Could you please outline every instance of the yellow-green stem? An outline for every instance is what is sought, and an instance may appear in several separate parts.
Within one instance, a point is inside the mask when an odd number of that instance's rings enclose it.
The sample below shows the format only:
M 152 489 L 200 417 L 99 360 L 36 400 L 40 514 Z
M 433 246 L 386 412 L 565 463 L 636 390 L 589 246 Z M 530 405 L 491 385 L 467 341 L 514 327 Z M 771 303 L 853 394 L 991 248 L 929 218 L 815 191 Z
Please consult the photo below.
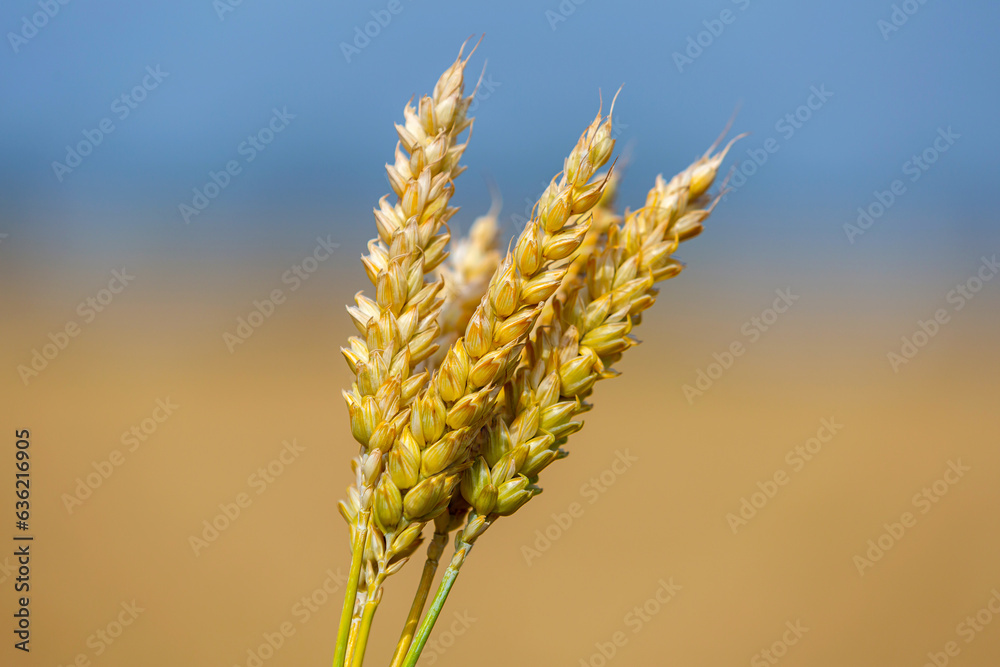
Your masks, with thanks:
M 345 659 L 345 665 L 349 665 L 352 660 L 357 641 L 360 622 L 360 614 L 363 609 L 364 602 L 355 605 L 356 612 L 352 619 L 349 635 L 347 651 Z
M 378 587 L 380 582 L 374 587 L 378 592 L 372 596 L 365 604 L 359 627 L 356 644 L 354 648 L 353 655 L 351 663 L 352 667 L 362 667 L 370 632 L 372 621 L 382 596 Z
M 333 667 L 344 667 L 345 663 L 356 595 L 364 558 L 364 549 L 367 538 L 368 522 L 368 512 L 362 512 L 359 516 L 358 524 L 361 528 L 357 531 L 353 546 L 351 564 L 338 632 L 335 657 Z
M 427 556 L 420 581 L 416 592 L 405 624 L 396 648 L 390 667 L 401 667 L 408 651 L 428 597 L 443 552 L 448 538 L 448 534 L 436 532 L 427 548 Z
M 455 553 L 444 574 L 441 582 L 429 609 L 423 620 L 403 663 L 403 667 L 415 667 L 422 651 L 440 614 L 468 554 L 471 550 L 472 544 L 462 542 L 459 537 Z

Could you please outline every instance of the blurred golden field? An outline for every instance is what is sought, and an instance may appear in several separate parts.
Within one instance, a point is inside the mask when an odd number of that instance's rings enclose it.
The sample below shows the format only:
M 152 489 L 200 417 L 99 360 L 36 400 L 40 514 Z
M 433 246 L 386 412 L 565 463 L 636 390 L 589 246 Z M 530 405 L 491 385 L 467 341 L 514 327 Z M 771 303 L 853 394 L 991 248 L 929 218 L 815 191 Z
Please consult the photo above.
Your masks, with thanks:
M 895 373 L 885 356 L 940 308 L 951 285 L 975 273 L 975 254 L 964 269 L 898 284 L 825 268 L 787 276 L 712 259 L 711 243 L 679 278 L 663 284 L 663 295 L 636 334 L 645 342 L 622 360 L 623 377 L 599 385 L 584 430 L 570 438 L 571 455 L 541 476 L 546 492 L 485 536 L 473 552 L 420 664 L 428 665 L 763 665 L 866 666 L 948 664 L 975 667 L 1000 665 L 1000 608 L 1000 454 L 996 426 L 1000 284 L 988 284 Z M 148 256 L 125 264 L 137 277 L 89 322 L 76 307 L 100 291 L 120 264 L 99 261 L 65 267 L 52 259 L 6 263 L 2 394 L 4 431 L 3 541 L 12 536 L 14 429 L 30 429 L 32 457 L 31 657 L 12 649 L 13 574 L 0 570 L 5 665 L 137 665 L 321 666 L 330 664 L 349 556 L 346 528 L 336 510 L 355 450 L 339 391 L 350 375 L 337 349 L 352 332 L 342 305 L 364 285 L 357 244 L 346 244 L 294 291 L 280 277 L 297 257 L 186 266 Z M 420 568 L 413 562 L 389 582 L 368 653 L 371 665 L 387 662 Z M 231 354 L 222 336 L 276 287 L 286 298 Z M 81 331 L 26 385 L 17 371 L 71 319 Z M 784 287 L 801 297 L 755 337 L 748 333 Z M 699 369 L 718 376 L 703 394 L 687 401 L 682 386 L 696 383 Z M 736 341 L 745 347 L 726 369 L 709 368 Z

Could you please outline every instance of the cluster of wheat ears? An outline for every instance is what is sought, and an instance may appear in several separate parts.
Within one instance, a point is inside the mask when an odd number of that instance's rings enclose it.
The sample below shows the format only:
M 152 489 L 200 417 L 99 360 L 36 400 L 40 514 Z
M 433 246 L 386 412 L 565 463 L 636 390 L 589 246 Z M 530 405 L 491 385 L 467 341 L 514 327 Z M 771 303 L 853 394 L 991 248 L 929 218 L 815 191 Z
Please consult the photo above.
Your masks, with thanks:
M 374 616 L 387 578 L 399 571 L 422 544 L 425 526 L 433 524 L 422 575 L 392 660 L 393 667 L 415 665 L 459 573 L 477 540 L 500 518 L 512 515 L 541 491 L 537 482 L 545 467 L 566 455 L 561 446 L 584 425 L 579 416 L 591 407 L 585 400 L 598 380 L 617 376 L 613 366 L 637 341 L 629 334 L 658 295 L 653 284 L 678 275 L 683 265 L 672 256 L 679 243 L 698 235 L 718 198 L 707 194 L 728 148 L 713 154 L 719 143 L 669 182 L 658 176 L 641 209 L 618 215 L 614 204 L 617 176 L 613 166 L 601 172 L 613 154 L 612 114 L 597 113 L 535 205 L 532 216 L 504 256 L 498 249 L 497 209 L 477 220 L 449 257 L 449 220 L 458 210 L 449 205 L 473 120 L 466 115 L 474 94 L 464 95 L 465 60 L 461 52 L 427 97 L 405 107 L 393 164 L 386 165 L 391 190 L 374 208 L 377 232 L 361 261 L 374 288 L 374 299 L 359 293 L 348 310 L 359 333 L 342 351 L 356 380 L 345 394 L 353 437 L 362 445 L 352 464 L 354 480 L 339 508 L 349 527 L 352 557 L 333 665 L 362 665 Z M 455 551 L 425 614 L 439 562 L 452 533 Z

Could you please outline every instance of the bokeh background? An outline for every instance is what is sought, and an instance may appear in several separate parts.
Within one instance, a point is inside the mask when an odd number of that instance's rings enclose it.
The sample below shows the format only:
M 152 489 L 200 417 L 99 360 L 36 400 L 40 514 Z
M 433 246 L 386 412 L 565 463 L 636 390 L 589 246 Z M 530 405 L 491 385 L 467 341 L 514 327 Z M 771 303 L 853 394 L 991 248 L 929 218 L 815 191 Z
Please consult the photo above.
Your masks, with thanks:
M 485 536 L 469 560 L 422 665 L 926 665 L 993 666 L 1000 660 L 1000 577 L 1000 459 L 997 430 L 999 285 L 994 264 L 1000 245 L 993 195 L 997 174 L 997 4 L 986 2 L 578 2 L 244 2 L 68 3 L 16 0 L 0 7 L 3 150 L 0 154 L 0 402 L 3 420 L 0 583 L 2 665 L 251 665 L 265 637 L 289 622 L 292 633 L 263 665 L 329 665 L 349 554 L 346 529 L 336 511 L 355 451 L 340 393 L 350 374 L 337 349 L 353 331 L 343 305 L 367 284 L 358 258 L 375 229 L 370 207 L 388 190 L 384 171 L 406 99 L 428 92 L 467 37 L 486 33 L 469 71 L 484 72 L 474 134 L 456 192 L 456 234 L 489 207 L 489 181 L 504 195 L 503 232 L 509 237 L 603 99 L 624 84 L 616 109 L 619 152 L 629 156 L 620 202 L 639 206 L 656 173 L 674 174 L 703 152 L 739 106 L 733 132 L 751 132 L 730 153 L 734 190 L 719 204 L 704 235 L 681 249 L 687 270 L 668 284 L 638 333 L 645 342 L 622 360 L 623 378 L 599 386 L 585 429 L 570 440 L 573 454 L 544 473 L 545 494 Z M 28 428 L 32 445 L 31 653 L 13 649 L 14 430 Z M 419 568 L 412 564 L 390 582 L 372 639 L 369 664 L 386 663 Z M 223 336 L 276 288 L 288 297 L 246 342 L 229 350 Z M 242 492 L 253 500 L 207 547 L 189 542 Z M 196 216 L 182 210 L 231 159 L 242 169 Z M 282 277 L 316 249 L 319 240 L 339 247 L 295 288 Z M 244 145 L 278 110 L 286 126 L 260 151 Z M 257 472 L 278 458 L 286 440 L 300 449 L 267 483 Z M 36 375 L 23 372 L 53 340 L 65 343 Z M 563 530 L 554 518 L 576 501 L 585 513 Z M 771 317 L 777 289 L 797 297 L 785 313 Z M 712 366 L 735 341 L 746 351 L 725 368 Z M 649 602 L 670 581 L 682 587 L 668 603 Z M 105 292 L 116 271 L 135 277 L 118 293 Z M 762 506 L 743 525 L 735 522 L 744 499 Z M 97 144 L 77 161 L 66 153 L 82 141 Z M 611 465 L 625 452 L 638 461 L 619 474 Z M 123 603 L 136 619 L 117 635 Z M 822 420 L 842 425 L 830 439 Z M 904 511 L 915 519 L 899 536 Z

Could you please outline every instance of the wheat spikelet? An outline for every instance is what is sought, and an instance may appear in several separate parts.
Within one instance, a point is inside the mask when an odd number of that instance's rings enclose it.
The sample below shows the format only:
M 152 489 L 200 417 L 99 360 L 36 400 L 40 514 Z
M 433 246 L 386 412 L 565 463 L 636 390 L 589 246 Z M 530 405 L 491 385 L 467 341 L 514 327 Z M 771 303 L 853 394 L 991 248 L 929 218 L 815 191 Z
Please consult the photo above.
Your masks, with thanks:
M 598 203 L 591 212 L 591 225 L 582 243 L 569 259 L 570 263 L 562 282 L 555 295 L 549 299 L 539 320 L 539 324 L 545 324 L 551 321 L 554 300 L 561 298 L 574 283 L 584 269 L 588 258 L 606 234 L 611 225 L 621 221 L 621 215 L 616 212 L 615 203 L 622 174 L 621 168 L 608 173 L 595 176 L 595 180 L 606 180 L 605 191 Z
M 476 219 L 469 230 L 468 236 L 455 242 L 447 262 L 438 269 L 438 273 L 444 280 L 444 304 L 439 317 L 440 335 L 438 342 L 441 348 L 428 360 L 428 367 L 432 369 L 437 367 L 452 344 L 461 336 L 485 292 L 501 258 L 499 247 L 500 229 L 498 223 L 500 208 L 500 197 L 494 192 L 494 200 L 487 214 Z
M 412 373 L 418 364 L 436 351 L 437 320 L 442 304 L 440 280 L 429 281 L 425 278 L 446 258 L 450 236 L 446 223 L 456 209 L 447 206 L 454 189 L 453 180 L 463 171 L 458 162 L 467 144 L 458 144 L 458 138 L 473 122 L 465 115 L 473 96 L 463 96 L 465 60 L 460 56 L 440 77 L 431 96 L 421 97 L 416 110 L 408 103 L 404 110 L 405 123 L 396 127 L 399 136 L 394 163 L 385 167 L 397 201 L 393 205 L 383 196 L 374 212 L 379 236 L 371 241 L 362 262 L 377 292 L 375 301 L 359 293 L 348 311 L 361 336 L 349 339 L 350 348 L 341 350 L 357 380 L 344 396 L 348 404 L 352 433 L 364 448 L 355 466 L 356 488 L 361 490 L 356 505 L 368 511 L 371 501 L 371 484 L 381 470 L 380 457 L 370 461 L 371 452 L 389 449 L 407 415 L 404 408 L 426 381 L 427 373 Z M 353 530 L 359 528 L 356 514 L 348 519 Z
M 358 381 L 348 398 L 353 434 L 367 448 L 376 426 L 364 418 L 366 397 L 374 397 L 392 380 L 401 380 L 397 397 L 405 403 L 421 384 L 418 378 L 408 376 L 415 366 L 433 353 L 438 332 L 437 315 L 441 306 L 441 282 L 424 280 L 446 257 L 450 235 L 445 224 L 456 210 L 447 205 L 454 189 L 453 180 L 464 169 L 457 164 L 467 144 L 458 144 L 458 136 L 472 124 L 465 114 L 472 97 L 463 97 L 463 74 L 466 61 L 459 58 L 440 78 L 431 97 L 422 97 L 416 110 L 408 103 L 404 109 L 405 125 L 395 125 L 400 138 L 394 164 L 385 166 L 398 201 L 392 206 L 384 196 L 375 212 L 379 236 L 368 243 L 369 254 L 362 257 L 363 266 L 376 289 L 375 301 L 358 293 L 355 306 L 348 307 L 353 322 L 364 338 L 352 337 L 343 352 Z M 392 400 L 378 400 L 383 415 Z
M 415 109 L 408 103 L 404 109 L 404 124 L 395 126 L 399 137 L 394 164 L 385 167 L 396 200 L 393 205 L 385 195 L 374 212 L 379 236 L 371 241 L 362 262 L 376 292 L 374 301 L 359 292 L 348 312 L 362 337 L 353 337 L 342 351 L 357 381 L 345 393 L 352 433 L 363 449 L 352 463 L 355 480 L 339 510 L 348 523 L 356 555 L 352 557 L 352 570 L 371 544 L 366 538 L 376 483 L 383 466 L 382 452 L 390 448 L 408 417 L 407 405 L 427 381 L 427 372 L 414 373 L 417 365 L 437 351 L 438 317 L 443 304 L 441 279 L 428 280 L 428 276 L 446 259 L 450 235 L 446 222 L 458 210 L 448 205 L 454 189 L 453 180 L 465 169 L 458 164 L 468 142 L 459 143 L 459 136 L 472 125 L 467 112 L 473 96 L 464 96 L 464 70 L 468 60 L 461 57 L 463 48 L 454 62 L 438 80 L 431 96 L 423 96 Z M 345 601 L 345 615 L 355 594 L 353 632 L 366 592 L 353 577 Z M 338 645 L 338 662 L 344 658 L 343 648 Z
M 377 602 L 384 579 L 398 570 L 416 544 L 424 524 L 445 512 L 459 484 L 472 440 L 493 411 L 500 387 L 508 380 L 518 364 L 523 345 L 545 302 L 561 284 L 569 264 L 564 261 L 576 251 L 589 228 L 590 219 L 581 217 L 599 202 L 608 179 L 592 182 L 595 171 L 608 161 L 615 142 L 610 138 L 611 118 L 597 114 L 566 159 L 561 177 L 552 181 L 538 202 L 536 212 L 493 275 L 466 328 L 465 335 L 454 342 L 428 386 L 411 403 L 408 422 L 401 429 L 393 447 L 385 454 L 385 465 L 375 487 L 365 582 L 370 598 Z M 359 498 L 351 497 L 348 515 L 360 510 Z M 368 471 L 359 465 L 365 480 Z
M 477 441 L 477 460 L 464 473 L 460 486 L 463 502 L 455 502 L 449 512 L 462 514 L 464 502 L 473 508 L 460 540 L 470 545 L 497 517 L 512 514 L 541 490 L 535 485 L 538 475 L 549 463 L 567 454 L 558 447 L 584 425 L 575 418 L 591 407 L 583 402 L 598 380 L 618 375 L 611 367 L 635 341 L 628 334 L 640 320 L 642 312 L 653 304 L 657 293 L 653 283 L 676 276 L 683 266 L 671 256 L 679 243 L 697 235 L 715 203 L 705 195 L 728 148 L 713 156 L 706 155 L 668 183 L 659 176 L 642 209 L 628 215 L 622 223 L 612 221 L 605 237 L 595 242 L 586 261 L 585 277 L 569 286 L 564 298 L 554 300 L 550 324 L 537 330 L 525 349 L 524 362 L 504 389 L 501 406 Z

